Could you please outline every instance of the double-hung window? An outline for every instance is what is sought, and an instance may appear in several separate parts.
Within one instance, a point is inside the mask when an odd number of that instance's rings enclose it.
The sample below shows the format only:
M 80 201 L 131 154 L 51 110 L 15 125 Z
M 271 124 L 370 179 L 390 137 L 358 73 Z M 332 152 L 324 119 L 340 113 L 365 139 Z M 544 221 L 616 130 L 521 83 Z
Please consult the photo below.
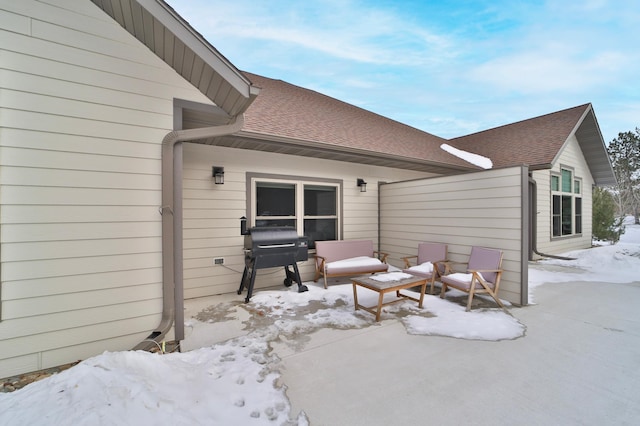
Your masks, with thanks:
M 296 228 L 299 235 L 303 235 L 309 237 L 309 247 L 314 249 L 316 240 L 334 240 L 339 239 L 340 184 L 336 181 L 315 181 L 311 180 L 263 177 L 251 177 L 251 207 L 254 226 L 291 226 Z
M 578 234 L 582 234 L 582 213 L 581 180 L 574 177 L 574 171 L 568 168 L 561 168 L 560 174 L 551 174 L 552 212 L 552 237 L 558 237 Z

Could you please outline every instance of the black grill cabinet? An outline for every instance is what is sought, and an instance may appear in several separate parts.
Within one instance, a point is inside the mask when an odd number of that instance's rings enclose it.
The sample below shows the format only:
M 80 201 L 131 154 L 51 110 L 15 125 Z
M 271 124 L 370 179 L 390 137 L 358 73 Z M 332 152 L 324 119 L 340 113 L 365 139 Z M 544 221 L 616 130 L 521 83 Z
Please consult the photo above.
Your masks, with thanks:
M 283 282 L 287 286 L 291 286 L 294 280 L 298 283 L 298 292 L 309 291 L 302 283 L 297 265 L 297 261 L 306 261 L 308 257 L 308 237 L 298 237 L 296 229 L 292 227 L 254 227 L 245 232 L 244 246 L 245 260 L 245 266 L 238 294 L 241 294 L 246 286 L 247 294 L 245 301 L 248 303 L 252 295 L 257 269 L 282 266 L 285 270 L 286 277 Z M 289 266 L 293 267 L 294 271 L 289 270 Z

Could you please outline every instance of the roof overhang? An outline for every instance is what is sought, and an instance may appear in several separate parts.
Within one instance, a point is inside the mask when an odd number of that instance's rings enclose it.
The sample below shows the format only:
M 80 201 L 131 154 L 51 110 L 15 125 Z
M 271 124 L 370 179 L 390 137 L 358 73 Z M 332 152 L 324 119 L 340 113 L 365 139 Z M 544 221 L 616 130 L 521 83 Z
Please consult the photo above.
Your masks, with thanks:
M 417 171 L 442 175 L 451 175 L 477 171 L 477 168 L 460 166 L 407 157 L 356 149 L 348 148 L 341 146 L 332 147 L 323 143 L 287 138 L 281 136 L 250 132 L 242 130 L 234 134 L 197 141 L 202 143 L 233 148 L 276 153 L 280 154 L 347 162 L 352 163 L 394 168 Z
M 163 0 L 90 0 L 95 4 L 147 47 L 231 117 L 237 116 L 246 110 L 259 92 L 258 88 L 251 85 L 250 81 L 183 19 Z
M 574 133 L 577 139 L 591 173 L 597 186 L 612 186 L 617 185 L 617 182 L 604 141 L 592 107 L 590 105 L 580 120 Z

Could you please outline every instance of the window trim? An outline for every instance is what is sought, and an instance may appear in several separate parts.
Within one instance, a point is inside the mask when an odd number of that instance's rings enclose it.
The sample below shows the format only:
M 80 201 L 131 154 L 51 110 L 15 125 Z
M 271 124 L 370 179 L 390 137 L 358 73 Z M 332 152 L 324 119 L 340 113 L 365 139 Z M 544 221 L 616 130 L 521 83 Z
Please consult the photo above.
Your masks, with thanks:
M 573 181 L 573 193 L 574 195 L 582 197 L 582 189 L 583 185 L 582 182 L 582 178 L 577 177 L 576 178 L 574 174 Z M 577 192 L 576 188 L 578 188 Z
M 582 222 L 584 206 L 582 202 L 583 198 L 582 190 L 583 182 L 583 178 L 575 176 L 575 168 L 567 165 L 560 164 L 559 171 L 551 171 L 549 179 L 550 203 L 550 227 L 551 241 L 555 240 L 571 238 L 579 238 L 583 236 L 583 225 L 580 226 L 580 232 L 577 232 L 577 218 L 579 215 Z M 571 233 L 567 234 L 562 234 L 562 204 L 565 197 L 571 197 Z M 554 212 L 554 203 L 555 197 L 559 197 L 560 209 L 560 235 L 554 235 L 554 220 L 556 215 Z M 569 191 L 563 190 L 562 181 L 564 171 L 568 171 L 571 174 Z M 576 206 L 576 199 L 581 199 L 581 211 L 578 216 Z M 553 190 L 553 182 L 554 178 L 558 180 L 558 190 Z M 576 193 L 576 182 L 579 186 L 579 191 Z
M 319 177 L 262 173 L 246 172 L 246 215 L 248 227 L 255 226 L 255 186 L 254 182 L 258 180 L 290 182 L 305 184 L 325 184 L 337 186 L 336 204 L 337 226 L 337 239 L 341 240 L 343 236 L 344 217 L 343 213 L 344 204 L 343 200 L 344 196 L 344 187 L 342 179 L 332 179 Z M 304 221 L 304 210 L 302 210 L 302 221 Z M 297 229 L 300 236 L 301 230 Z M 297 216 L 295 220 L 299 220 Z

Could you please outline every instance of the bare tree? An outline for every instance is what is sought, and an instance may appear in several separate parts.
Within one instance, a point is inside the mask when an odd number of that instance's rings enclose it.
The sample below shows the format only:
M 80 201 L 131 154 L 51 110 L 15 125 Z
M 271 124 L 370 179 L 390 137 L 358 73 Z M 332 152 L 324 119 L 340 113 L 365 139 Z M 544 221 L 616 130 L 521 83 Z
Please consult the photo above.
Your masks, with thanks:
M 635 132 L 630 131 L 622 133 L 619 133 L 618 137 L 612 140 L 607 148 L 618 183 L 618 197 L 622 214 L 632 214 L 635 218 L 635 223 L 640 225 L 640 129 L 636 127 Z

